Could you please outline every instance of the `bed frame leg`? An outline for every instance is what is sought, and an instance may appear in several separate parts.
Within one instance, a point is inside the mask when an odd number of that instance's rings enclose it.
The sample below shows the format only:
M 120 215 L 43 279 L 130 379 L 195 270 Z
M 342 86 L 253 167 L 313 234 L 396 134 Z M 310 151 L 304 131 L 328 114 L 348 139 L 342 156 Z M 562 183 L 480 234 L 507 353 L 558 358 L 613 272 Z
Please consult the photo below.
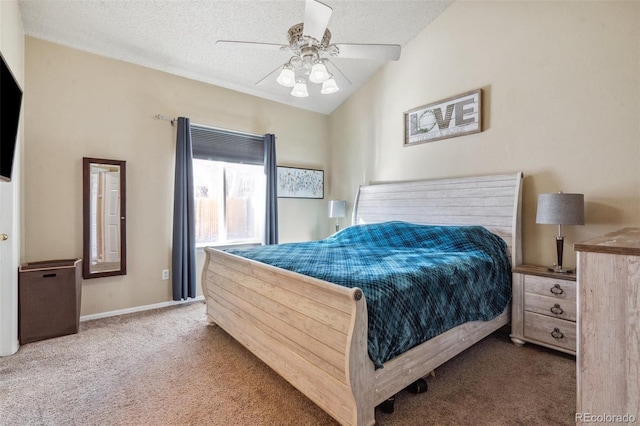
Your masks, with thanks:
M 525 343 L 524 341 L 520 339 L 515 337 L 511 337 L 512 343 L 519 347 L 522 347 Z
M 424 378 L 420 378 L 405 388 L 408 391 L 415 394 L 418 394 L 426 392 L 428 390 L 428 386 L 427 382 Z
M 424 378 L 420 378 L 405 388 L 405 390 L 415 394 L 425 393 L 428 389 L 428 385 L 427 382 Z M 395 404 L 396 396 L 394 395 L 383 402 L 377 407 L 384 413 L 389 414 L 393 413 L 395 408 Z
M 382 402 L 378 407 L 384 413 L 390 414 L 394 412 L 394 407 L 396 396 L 395 398 L 395 395 Z

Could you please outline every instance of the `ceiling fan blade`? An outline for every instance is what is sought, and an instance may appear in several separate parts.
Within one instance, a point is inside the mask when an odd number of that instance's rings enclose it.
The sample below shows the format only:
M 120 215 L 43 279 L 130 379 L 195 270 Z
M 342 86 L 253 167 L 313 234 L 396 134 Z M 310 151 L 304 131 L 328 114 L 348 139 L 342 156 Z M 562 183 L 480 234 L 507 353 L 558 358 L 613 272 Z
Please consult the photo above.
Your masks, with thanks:
M 253 48 L 275 50 L 282 50 L 287 49 L 290 47 L 287 45 L 268 43 L 254 42 L 239 41 L 223 40 L 219 40 L 214 43 L 217 45 L 233 47 L 238 47 L 245 48 L 243 47 Z
M 379 60 L 396 61 L 400 58 L 401 50 L 401 45 L 385 44 L 334 44 L 339 49 L 339 53 L 337 57 L 342 58 L 365 59 Z
M 303 36 L 308 36 L 318 41 L 322 40 L 330 19 L 332 12 L 332 8 L 316 0 L 306 0 L 305 15 L 303 29 Z
M 265 75 L 265 76 L 255 83 L 256 86 L 261 84 L 262 83 L 270 77 L 276 74 L 276 72 L 281 70 L 283 66 L 281 65 L 280 65 L 272 71 Z
M 331 67 L 337 71 L 349 85 L 352 85 L 352 83 L 346 76 L 336 65 L 336 64 L 331 61 L 327 59 L 322 60 L 325 61 L 331 65 Z

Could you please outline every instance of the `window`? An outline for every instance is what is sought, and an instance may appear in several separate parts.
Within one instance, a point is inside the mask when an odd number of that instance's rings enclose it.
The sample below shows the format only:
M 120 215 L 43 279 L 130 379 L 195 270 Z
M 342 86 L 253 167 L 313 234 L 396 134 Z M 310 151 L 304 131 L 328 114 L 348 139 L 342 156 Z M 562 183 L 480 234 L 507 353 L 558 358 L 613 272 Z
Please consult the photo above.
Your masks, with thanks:
M 246 135 L 232 132 L 192 125 L 191 129 L 193 149 L 193 169 L 195 200 L 195 233 L 197 246 L 234 244 L 241 243 L 263 243 L 266 189 L 266 178 L 264 172 L 264 146 L 262 136 Z
M 244 242 L 261 242 L 264 228 L 264 221 L 265 179 L 263 166 L 194 159 L 193 164 L 195 200 L 196 245 L 237 243 Z

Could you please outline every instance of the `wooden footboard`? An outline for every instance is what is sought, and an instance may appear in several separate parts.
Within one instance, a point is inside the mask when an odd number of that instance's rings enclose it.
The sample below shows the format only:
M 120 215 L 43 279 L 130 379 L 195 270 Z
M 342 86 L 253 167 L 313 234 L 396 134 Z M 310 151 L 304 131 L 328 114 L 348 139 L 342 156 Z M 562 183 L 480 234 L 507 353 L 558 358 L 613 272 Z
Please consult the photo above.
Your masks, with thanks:
M 373 364 L 367 355 L 367 318 L 366 303 L 361 290 L 342 287 L 320 280 L 246 259 L 207 247 L 202 282 L 209 320 L 216 323 L 320 407 L 341 423 L 348 425 L 369 425 L 374 423 L 373 386 Z
M 202 283 L 207 305 L 207 314 L 210 321 L 217 324 L 325 411 L 344 425 L 370 425 L 375 423 L 375 407 L 413 382 L 509 322 L 510 306 L 498 317 L 491 321 L 475 321 L 460 325 L 414 348 L 384 364 L 384 368 L 376 370 L 367 353 L 367 321 L 366 302 L 361 290 L 347 288 L 213 249 L 207 248 Z

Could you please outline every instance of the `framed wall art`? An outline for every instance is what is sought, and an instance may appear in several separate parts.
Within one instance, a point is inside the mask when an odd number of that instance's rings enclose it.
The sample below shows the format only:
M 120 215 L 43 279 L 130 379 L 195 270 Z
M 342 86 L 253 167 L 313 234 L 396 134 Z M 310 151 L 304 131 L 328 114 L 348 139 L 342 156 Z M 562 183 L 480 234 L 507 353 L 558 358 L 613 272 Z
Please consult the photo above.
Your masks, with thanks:
M 472 91 L 413 109 L 404 113 L 404 123 L 405 131 L 404 146 L 408 146 L 423 143 L 470 134 L 481 132 L 481 113 L 482 89 Z
M 320 170 L 278 166 L 277 171 L 277 184 L 278 198 L 299 198 L 324 199 L 324 171 Z

